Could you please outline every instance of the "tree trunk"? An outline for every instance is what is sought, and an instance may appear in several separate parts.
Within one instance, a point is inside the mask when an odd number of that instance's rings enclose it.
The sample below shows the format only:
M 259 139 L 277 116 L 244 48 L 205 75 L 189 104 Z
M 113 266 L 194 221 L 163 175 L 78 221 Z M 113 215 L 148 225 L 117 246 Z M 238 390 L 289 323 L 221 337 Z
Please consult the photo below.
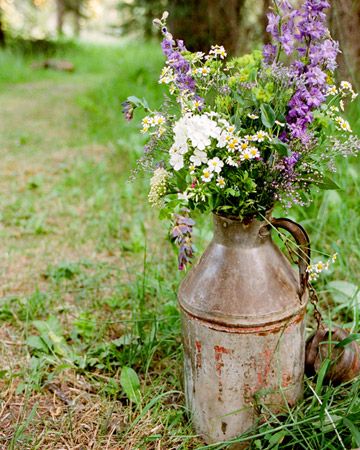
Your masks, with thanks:
M 241 15 L 245 0 L 199 0 L 195 1 L 183 0 L 172 0 L 169 6 L 170 12 L 170 26 L 175 38 L 184 39 L 186 45 L 189 50 L 195 51 L 208 51 L 212 44 L 223 45 L 229 54 L 235 54 L 239 48 L 240 27 Z
M 210 35 L 212 38 L 212 43 L 223 45 L 229 54 L 235 55 L 238 52 L 240 43 L 240 25 L 242 13 L 245 2 L 245 0 L 208 0 L 208 16 Z
M 360 4 L 359 0 L 333 0 L 329 21 L 332 34 L 335 39 L 339 41 L 342 53 L 339 57 L 339 73 L 340 77 L 350 79 L 358 88 L 360 83 L 360 75 L 359 77 L 360 66 Z
M 270 11 L 270 7 L 273 1 L 269 0 L 263 0 L 263 13 L 261 19 L 261 24 L 263 32 L 263 42 L 264 44 L 268 44 L 271 40 L 271 36 L 270 35 L 266 30 L 268 24 L 268 20 L 267 15 Z
M 57 32 L 58 36 L 62 36 L 63 34 L 63 27 L 65 11 L 65 6 L 63 1 L 61 0 L 57 0 L 56 5 L 57 3 Z
M 0 47 L 6 46 L 5 45 L 5 35 L 3 19 L 3 13 L 0 6 Z
M 79 37 L 80 34 L 81 24 L 80 25 L 81 16 L 78 11 L 74 11 L 74 35 L 77 37 Z

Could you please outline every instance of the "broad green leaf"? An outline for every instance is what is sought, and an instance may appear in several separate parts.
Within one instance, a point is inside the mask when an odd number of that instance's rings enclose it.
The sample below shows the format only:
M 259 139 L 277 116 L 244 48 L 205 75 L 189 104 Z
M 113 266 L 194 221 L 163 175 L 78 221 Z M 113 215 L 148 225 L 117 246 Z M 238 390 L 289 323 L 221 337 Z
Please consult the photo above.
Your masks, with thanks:
M 280 156 L 290 156 L 291 152 L 287 144 L 283 142 L 279 139 L 278 138 L 274 138 L 272 147 L 275 149 Z
M 135 96 L 130 96 L 126 99 L 130 102 L 137 106 L 142 106 L 142 100 Z
M 30 347 L 34 349 L 39 350 L 46 353 L 50 352 L 48 347 L 44 341 L 40 336 L 29 336 L 26 341 L 26 344 Z
M 138 377 L 136 373 L 132 368 L 128 367 L 123 367 L 121 372 L 120 381 L 123 390 L 129 399 L 131 401 L 137 404 L 139 404 L 141 400 L 140 386 L 140 382 Z
M 262 104 L 260 108 L 261 110 L 261 119 L 264 126 L 268 128 L 272 128 L 275 122 L 276 118 L 275 112 L 274 111 L 269 104 Z
M 340 190 L 341 188 L 340 186 L 331 179 L 328 177 L 324 177 L 320 179 L 322 180 L 316 181 L 313 183 L 316 185 L 321 189 L 328 190 Z
M 360 291 L 359 287 L 349 282 L 340 280 L 336 280 L 328 283 L 327 285 L 327 289 L 330 290 L 333 298 L 337 303 L 344 303 L 354 301 L 358 304 L 360 304 Z

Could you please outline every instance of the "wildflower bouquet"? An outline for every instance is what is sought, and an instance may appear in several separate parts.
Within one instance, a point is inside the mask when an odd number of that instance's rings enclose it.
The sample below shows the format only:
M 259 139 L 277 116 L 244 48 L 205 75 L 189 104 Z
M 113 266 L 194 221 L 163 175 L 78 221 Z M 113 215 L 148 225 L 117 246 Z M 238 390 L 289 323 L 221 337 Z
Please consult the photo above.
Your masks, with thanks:
M 150 182 L 149 202 L 161 209 L 161 218 L 173 218 L 171 237 L 179 246 L 179 268 L 183 269 L 193 255 L 191 236 L 194 222 L 189 216 L 191 210 L 206 211 L 243 220 L 263 215 L 279 201 L 287 209 L 294 204 L 304 205 L 310 201 L 310 187 L 337 188 L 327 174 L 335 169 L 335 158 L 339 155 L 345 157 L 358 151 L 360 147 L 360 140 L 353 135 L 349 124 L 342 116 L 346 103 L 355 99 L 356 95 L 349 82 L 335 83 L 334 73 L 339 46 L 331 37 L 326 27 L 326 9 L 331 5 L 325 0 L 304 0 L 300 8 L 294 8 L 288 0 L 274 0 L 267 29 L 272 37 L 272 43 L 264 46 L 263 50 L 237 58 L 227 59 L 226 50 L 220 45 L 213 45 L 207 55 L 202 52 L 188 52 L 182 40 L 175 40 L 166 27 L 167 12 L 154 21 L 163 34 L 162 49 L 167 59 L 158 83 L 167 85 L 170 95 L 166 97 L 160 111 L 153 111 L 145 101 L 131 96 L 123 103 L 126 119 L 131 120 L 135 108 L 142 107 L 147 115 L 142 121 L 142 133 L 150 135 L 141 164 L 154 172 Z

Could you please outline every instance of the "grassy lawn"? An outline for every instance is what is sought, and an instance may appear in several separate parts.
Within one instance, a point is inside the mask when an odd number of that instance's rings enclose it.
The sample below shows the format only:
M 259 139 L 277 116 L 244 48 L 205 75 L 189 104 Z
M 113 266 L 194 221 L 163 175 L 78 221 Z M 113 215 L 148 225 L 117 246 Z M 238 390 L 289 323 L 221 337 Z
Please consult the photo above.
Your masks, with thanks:
M 0 189 L 0 449 L 103 449 L 122 450 L 226 448 L 227 445 L 204 446 L 193 434 L 182 395 L 182 360 L 179 315 L 176 303 L 176 291 L 182 276 L 176 269 L 176 257 L 166 237 L 167 229 L 147 203 L 148 177 L 141 171 L 131 183 L 129 177 L 142 150 L 143 139 L 137 132 L 137 125 L 124 123 L 121 114 L 121 102 L 129 95 L 146 96 L 151 104 L 161 103 L 162 89 L 156 82 L 163 59 L 156 44 L 124 44 L 118 47 L 81 47 L 74 44 L 56 55 L 74 62 L 77 70 L 72 74 L 31 69 L 32 58 L 7 51 L 0 52 L 0 146 L 2 154 Z M 359 330 L 360 216 L 360 161 L 353 159 L 341 162 L 335 178 L 342 190 L 316 194 L 311 207 L 290 211 L 291 217 L 303 223 L 311 237 L 314 257 L 338 252 L 339 257 L 331 272 L 317 282 L 321 310 L 327 320 L 343 325 L 355 332 Z M 327 386 L 315 378 L 306 380 L 304 400 L 285 417 L 273 417 L 251 432 L 255 449 L 336 449 L 360 447 L 360 419 L 359 380 L 337 387 Z M 210 217 L 200 218 L 196 238 L 199 255 L 211 236 Z M 355 105 L 350 118 L 354 129 L 360 130 L 359 105 Z M 126 378 L 134 374 L 128 367 L 136 372 L 140 383 L 135 378 L 130 392 Z M 308 332 L 314 328 L 314 322 L 309 305 Z

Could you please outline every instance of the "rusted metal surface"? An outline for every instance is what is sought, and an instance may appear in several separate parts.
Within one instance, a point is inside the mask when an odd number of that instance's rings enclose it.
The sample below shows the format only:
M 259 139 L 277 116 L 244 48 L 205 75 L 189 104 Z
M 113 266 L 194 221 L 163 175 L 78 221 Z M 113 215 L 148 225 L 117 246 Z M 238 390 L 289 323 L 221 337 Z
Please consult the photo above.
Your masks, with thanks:
M 237 221 L 214 216 L 215 228 L 214 238 L 197 265 L 190 272 L 181 285 L 179 292 L 179 301 L 182 313 L 186 396 L 196 430 L 208 443 L 226 440 L 239 435 L 253 426 L 258 416 L 258 404 L 264 402 L 275 414 L 286 409 L 286 403 L 292 405 L 302 396 L 305 349 L 304 320 L 307 294 L 289 263 L 272 241 L 268 223 L 255 220 L 246 224 Z M 303 237 L 300 230 L 299 244 Z
M 344 330 L 336 327 L 330 331 L 327 327 L 323 327 L 308 339 L 306 346 L 306 371 L 308 375 L 312 375 L 318 372 L 325 359 L 330 359 L 332 362 L 330 367 L 325 376 L 326 381 L 331 381 L 335 384 L 337 384 L 351 380 L 360 374 L 360 347 L 354 340 L 344 347 L 338 347 L 335 345 L 345 339 L 350 335 Z

